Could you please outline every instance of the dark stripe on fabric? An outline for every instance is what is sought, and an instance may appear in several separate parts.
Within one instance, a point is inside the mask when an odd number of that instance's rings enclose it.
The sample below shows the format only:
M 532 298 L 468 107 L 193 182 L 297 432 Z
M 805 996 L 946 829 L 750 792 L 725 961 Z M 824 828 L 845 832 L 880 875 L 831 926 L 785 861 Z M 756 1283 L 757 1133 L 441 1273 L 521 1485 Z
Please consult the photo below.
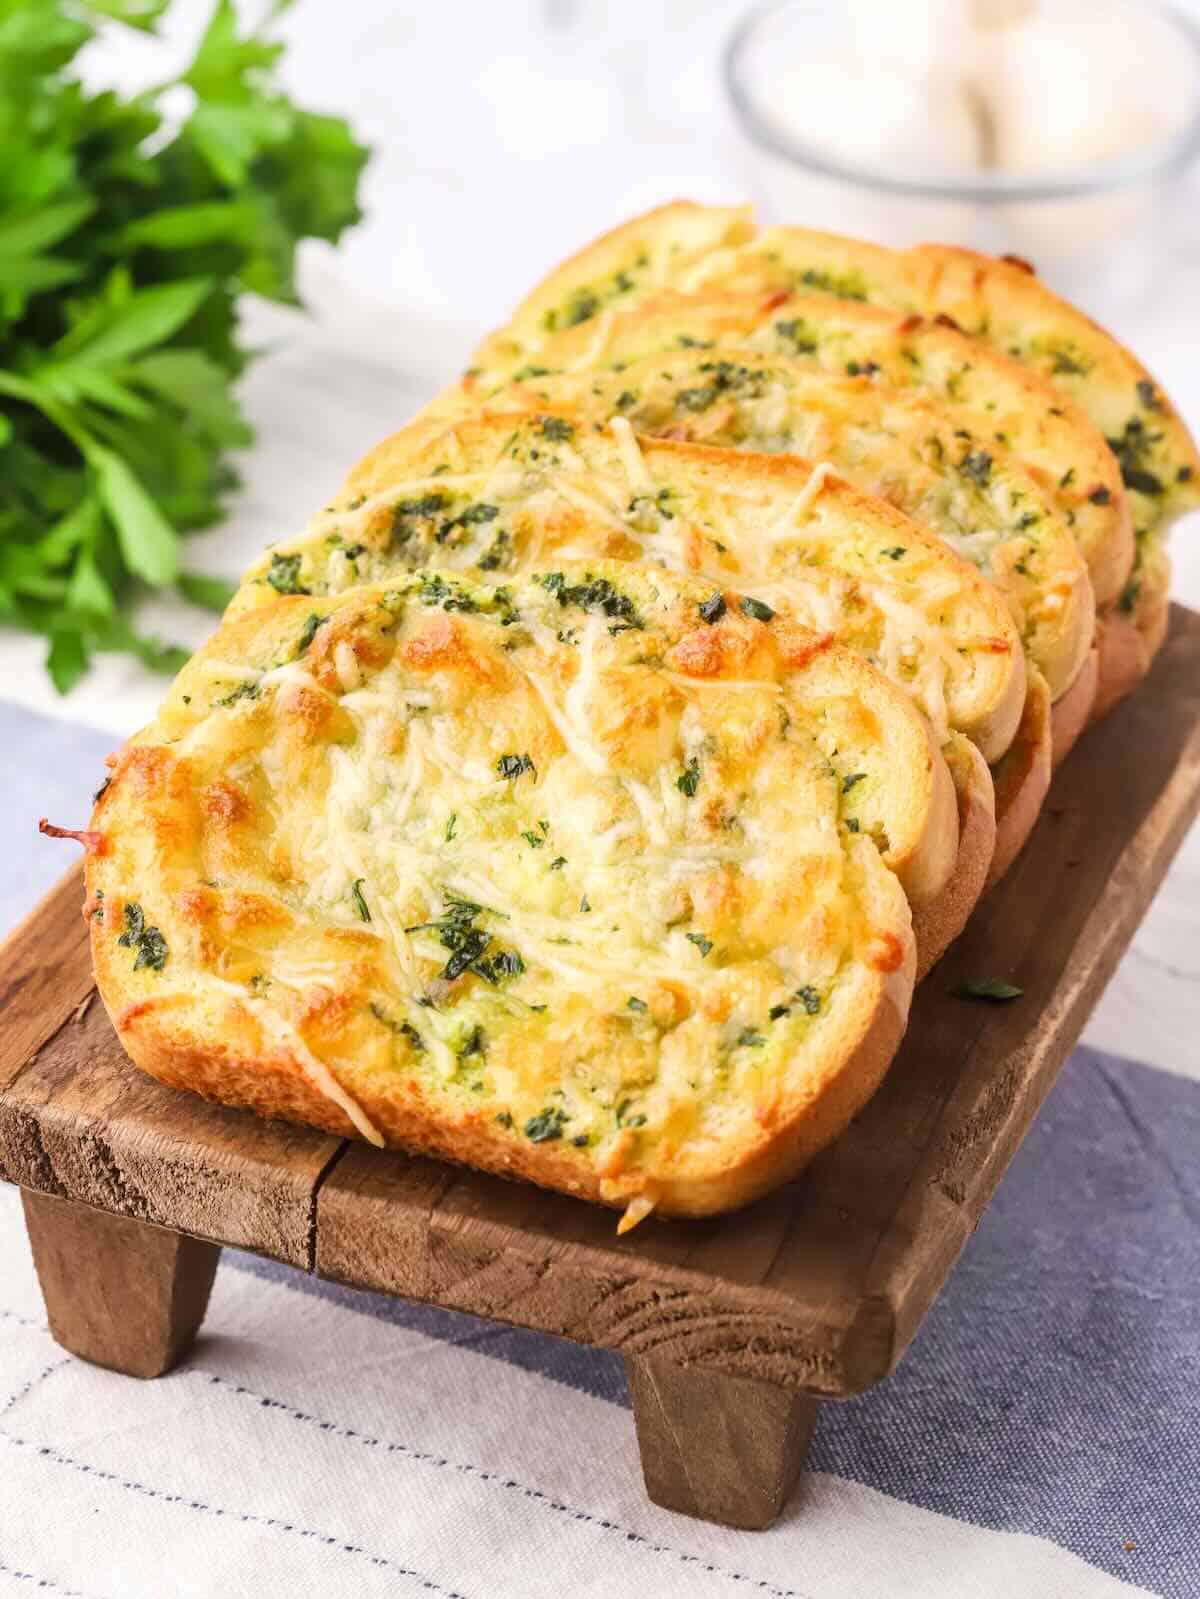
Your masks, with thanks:
M 171 1492 L 104 1469 L 73 1457 L 47 1444 L 40 1444 L 0 1428 L 0 1438 L 20 1449 L 27 1450 L 44 1459 L 156 1501 L 211 1516 L 293 1535 L 310 1540 L 334 1551 L 364 1558 L 372 1564 L 416 1581 L 424 1591 L 436 1594 L 445 1599 L 466 1599 L 458 1590 L 446 1588 L 422 1573 L 339 1537 L 318 1531 L 281 1518 L 259 1516 L 252 1513 L 212 1505 L 202 1500 Z
M 63 1599 L 99 1599 L 95 1594 L 84 1594 L 77 1589 L 64 1587 L 53 1579 L 40 1574 L 8 1565 L 0 1557 L 0 1574 L 12 1577 L 15 1581 L 32 1584 L 34 1589 L 58 1595 Z
M 665 1543 L 655 1541 L 616 1522 L 558 1500 L 548 1494 L 505 1473 L 419 1449 L 411 1445 L 353 1429 L 303 1410 L 232 1380 L 196 1367 L 196 1374 L 212 1384 L 299 1423 L 368 1448 L 376 1448 L 439 1469 L 446 1469 L 519 1495 L 569 1519 L 617 1534 L 626 1542 L 651 1552 L 671 1556 L 684 1565 L 694 1565 L 705 1572 L 743 1584 L 750 1590 L 766 1594 L 769 1599 L 813 1599 L 791 1588 L 781 1589 L 765 1579 L 719 1565 Z

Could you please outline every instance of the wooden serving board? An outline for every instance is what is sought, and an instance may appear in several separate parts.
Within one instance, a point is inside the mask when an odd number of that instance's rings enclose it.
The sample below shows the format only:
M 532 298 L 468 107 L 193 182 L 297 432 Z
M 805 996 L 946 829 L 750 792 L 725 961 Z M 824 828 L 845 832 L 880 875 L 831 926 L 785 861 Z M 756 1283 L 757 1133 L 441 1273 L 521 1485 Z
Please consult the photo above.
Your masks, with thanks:
M 627 1359 L 647 1490 L 660 1504 L 740 1526 L 765 1526 L 779 1510 L 799 1469 L 818 1401 L 857 1393 L 888 1376 L 920 1325 L 1144 913 L 1200 803 L 1200 616 L 1175 606 L 1168 640 L 1141 691 L 1083 739 L 1059 773 L 1036 831 L 1015 867 L 978 909 L 967 930 L 918 992 L 906 1040 L 882 1088 L 842 1137 L 796 1181 L 743 1212 L 704 1222 L 649 1221 L 618 1239 L 612 1213 L 523 1185 L 224 1109 L 156 1084 L 128 1063 L 92 987 L 77 871 L 68 876 L 7 941 L 0 987 L 0 1176 L 23 1187 L 32 1244 L 55 1337 L 81 1355 L 138 1375 L 157 1375 L 182 1354 L 200 1321 L 220 1243 L 247 1248 L 344 1283 L 475 1313 L 622 1352 Z M 960 981 L 998 976 L 1023 988 L 1022 999 L 1000 1006 L 953 997 Z

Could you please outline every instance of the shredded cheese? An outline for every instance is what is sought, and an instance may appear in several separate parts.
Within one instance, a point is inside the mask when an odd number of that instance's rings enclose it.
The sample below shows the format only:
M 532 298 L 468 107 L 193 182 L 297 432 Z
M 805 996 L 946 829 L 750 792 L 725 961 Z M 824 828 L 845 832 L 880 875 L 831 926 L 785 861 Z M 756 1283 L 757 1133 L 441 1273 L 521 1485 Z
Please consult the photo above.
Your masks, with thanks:
M 643 456 L 633 429 L 628 419 L 622 416 L 615 416 L 610 419 L 609 427 L 620 453 L 622 462 L 630 483 L 636 494 L 655 496 L 655 483 Z

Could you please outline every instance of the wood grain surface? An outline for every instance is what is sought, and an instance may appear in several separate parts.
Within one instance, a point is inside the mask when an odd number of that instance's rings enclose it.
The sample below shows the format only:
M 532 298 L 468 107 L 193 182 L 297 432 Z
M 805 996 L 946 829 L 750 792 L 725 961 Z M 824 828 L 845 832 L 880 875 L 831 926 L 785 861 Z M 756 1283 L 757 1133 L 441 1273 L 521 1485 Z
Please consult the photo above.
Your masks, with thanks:
M 906 1042 L 880 1091 L 844 1135 L 795 1182 L 742 1213 L 699 1223 L 650 1221 L 619 1239 L 610 1213 L 549 1193 L 432 1161 L 385 1152 L 207 1104 L 146 1079 L 127 1062 L 98 1001 L 80 1010 L 89 982 L 79 928 L 79 880 L 67 880 L 16 933 L 5 950 L 5 1026 L 0 1034 L 0 1175 L 25 1187 L 213 1240 L 248 1247 L 349 1283 L 457 1308 L 622 1351 L 634 1361 L 666 1362 L 828 1398 L 857 1392 L 889 1373 L 921 1322 L 1144 912 L 1200 800 L 1200 617 L 1175 607 L 1169 641 L 1142 690 L 1081 742 L 1056 778 L 1047 808 L 1025 852 L 918 994 Z M 952 992 L 965 978 L 1002 977 L 1024 988 L 1024 997 L 1004 1007 L 966 1001 Z
M 767 1383 L 722 1375 L 712 1370 L 681 1367 L 660 1357 L 625 1357 L 647 1496 L 666 1509 L 755 1531 L 770 1525 L 780 1514 L 799 1475 L 817 1418 L 818 1402 L 807 1395 Z
M 219 1247 L 189 1236 L 28 1189 L 22 1195 L 26 1226 L 53 1338 L 63 1347 L 94 1364 L 142 1378 L 158 1377 L 171 1369 L 189 1349 L 205 1313 L 220 1253 Z

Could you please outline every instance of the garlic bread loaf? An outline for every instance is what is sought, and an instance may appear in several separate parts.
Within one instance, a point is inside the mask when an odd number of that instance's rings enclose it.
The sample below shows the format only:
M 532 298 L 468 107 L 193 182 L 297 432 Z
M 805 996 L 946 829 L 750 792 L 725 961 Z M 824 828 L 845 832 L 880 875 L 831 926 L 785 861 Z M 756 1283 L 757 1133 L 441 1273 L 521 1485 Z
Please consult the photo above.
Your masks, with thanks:
M 743 245 L 732 239 L 680 274 L 680 285 L 746 289 L 791 283 L 922 314 L 947 316 L 964 330 L 1011 354 L 1081 406 L 1104 436 L 1120 466 L 1139 544 L 1135 568 L 1117 601 L 1120 614 L 1130 619 L 1145 641 L 1149 659 L 1165 631 L 1169 571 L 1162 536 L 1176 518 L 1200 505 L 1200 455 L 1184 422 L 1147 369 L 1109 333 L 1051 291 L 1028 264 L 1015 258 L 998 259 L 960 248 L 929 245 L 902 252 L 801 228 L 767 228 Z
M 943 745 L 954 732 L 970 738 L 990 761 L 1009 747 L 1023 713 L 1027 671 L 1014 625 L 998 592 L 937 539 L 885 503 L 860 493 L 828 470 L 792 457 L 770 457 L 636 437 L 624 417 L 605 425 L 562 411 L 480 415 L 445 431 L 438 423 L 418 423 L 384 441 L 355 468 L 337 499 L 300 538 L 276 545 L 248 574 L 230 610 L 238 613 L 290 588 L 320 594 L 437 560 L 468 570 L 503 574 L 561 558 L 650 559 L 671 569 L 704 574 L 717 586 L 745 582 L 765 611 L 779 604 L 882 668 L 914 697 Z M 918 919 L 919 970 L 924 973 L 956 935 L 986 879 L 997 828 L 1024 827 L 1020 838 L 1003 843 L 1007 854 L 1020 847 L 1045 794 L 1041 781 L 1022 803 L 966 832 L 954 869 L 938 880 L 902 876 Z M 958 762 L 955 775 L 970 778 L 975 815 L 981 811 L 979 774 Z
M 234 1105 L 511 1174 L 624 1209 L 626 1226 L 651 1211 L 697 1216 L 739 1205 L 793 1174 L 842 1128 L 880 1082 L 905 1026 L 916 960 L 908 904 L 893 865 L 936 877 L 957 848 L 945 763 L 910 698 L 854 653 L 743 592 L 633 562 L 559 563 L 494 584 L 449 569 L 412 571 L 312 593 L 266 591 L 263 603 L 227 620 L 177 678 L 155 722 L 125 746 L 96 805 L 87 839 L 88 916 L 99 989 L 124 1045 L 139 1066 L 165 1082 Z

